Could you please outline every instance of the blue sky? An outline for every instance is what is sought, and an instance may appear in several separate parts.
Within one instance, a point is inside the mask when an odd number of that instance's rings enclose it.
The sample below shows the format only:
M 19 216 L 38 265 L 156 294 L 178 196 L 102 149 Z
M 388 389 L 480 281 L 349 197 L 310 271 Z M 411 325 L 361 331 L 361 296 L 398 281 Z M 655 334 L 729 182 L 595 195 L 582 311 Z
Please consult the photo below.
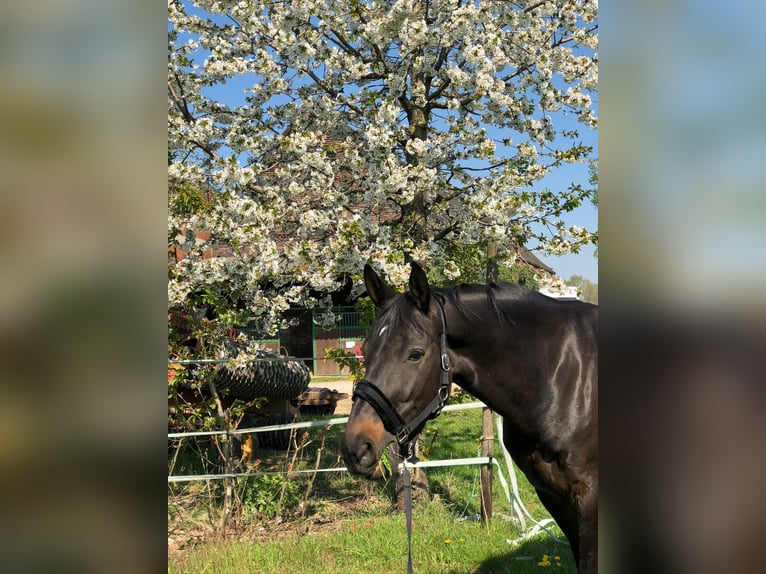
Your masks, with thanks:
M 541 253 L 535 253 L 538 257 L 555 270 L 558 276 L 568 280 L 572 275 L 579 275 L 595 283 L 598 283 L 598 259 L 594 256 L 597 246 L 587 245 L 576 254 L 557 256 L 545 255 Z M 565 165 L 549 174 L 537 187 L 548 188 L 553 191 L 567 189 L 573 182 L 578 183 L 587 188 L 591 187 L 588 182 L 589 176 L 587 163 L 583 164 Z M 593 231 L 598 230 L 598 209 L 589 201 L 569 213 L 563 214 L 562 218 L 568 225 L 577 225 Z M 578 125 L 582 142 L 586 145 L 592 146 L 594 150 L 593 157 L 597 157 L 598 145 L 598 133 Z

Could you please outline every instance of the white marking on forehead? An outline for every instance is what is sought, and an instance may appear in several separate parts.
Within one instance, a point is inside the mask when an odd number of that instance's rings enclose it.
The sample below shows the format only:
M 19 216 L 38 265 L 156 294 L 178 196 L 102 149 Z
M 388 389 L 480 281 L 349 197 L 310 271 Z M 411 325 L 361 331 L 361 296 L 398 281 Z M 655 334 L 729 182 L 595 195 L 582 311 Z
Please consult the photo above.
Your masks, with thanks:
M 379 337 L 382 336 L 387 329 L 388 327 L 388 325 L 384 325 L 380 330 L 378 334 Z

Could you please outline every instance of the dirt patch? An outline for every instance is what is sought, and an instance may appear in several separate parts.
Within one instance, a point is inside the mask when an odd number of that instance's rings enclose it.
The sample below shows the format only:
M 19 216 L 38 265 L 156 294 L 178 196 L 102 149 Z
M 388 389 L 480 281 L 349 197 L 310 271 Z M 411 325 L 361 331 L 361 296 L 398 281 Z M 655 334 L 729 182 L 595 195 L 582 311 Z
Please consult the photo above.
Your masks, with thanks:
M 335 415 L 338 416 L 346 416 L 350 413 L 352 404 L 351 393 L 349 393 L 349 398 L 339 401 L 336 406 Z
M 333 499 L 325 495 L 329 493 L 317 493 L 320 497 L 316 503 L 310 501 L 307 508 L 302 505 L 295 509 L 287 516 L 279 519 L 246 521 L 233 515 L 223 534 L 220 528 L 217 512 L 208 516 L 207 520 L 201 517 L 197 520 L 185 521 L 179 525 L 177 520 L 168 520 L 168 556 L 181 556 L 187 551 L 201 545 L 212 543 L 219 539 L 233 537 L 252 540 L 269 540 L 298 535 L 339 531 L 347 527 L 356 520 L 369 519 L 370 513 L 375 511 L 384 512 L 391 509 L 392 501 L 388 498 L 372 492 L 372 487 L 366 486 L 359 493 L 347 495 Z
M 353 381 L 346 379 L 339 379 L 335 380 L 324 380 L 312 381 L 310 387 L 326 388 L 347 394 L 347 398 L 341 400 L 337 402 L 333 416 L 347 416 L 350 412 L 352 403 Z

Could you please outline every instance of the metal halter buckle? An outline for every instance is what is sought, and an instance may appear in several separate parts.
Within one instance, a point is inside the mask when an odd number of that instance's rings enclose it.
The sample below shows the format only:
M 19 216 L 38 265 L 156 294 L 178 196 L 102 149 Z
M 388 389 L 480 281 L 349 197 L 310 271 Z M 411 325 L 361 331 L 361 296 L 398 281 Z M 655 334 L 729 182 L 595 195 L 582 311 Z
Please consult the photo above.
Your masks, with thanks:
M 451 368 L 451 366 L 448 354 L 444 351 L 441 355 L 441 367 L 443 371 L 448 372 Z

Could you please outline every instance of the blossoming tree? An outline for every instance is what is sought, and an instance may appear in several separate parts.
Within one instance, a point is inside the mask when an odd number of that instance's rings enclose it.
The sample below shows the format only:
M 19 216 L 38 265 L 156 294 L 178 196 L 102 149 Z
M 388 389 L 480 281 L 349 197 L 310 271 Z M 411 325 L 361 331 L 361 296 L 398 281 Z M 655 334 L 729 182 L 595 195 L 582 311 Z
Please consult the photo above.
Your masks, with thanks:
M 581 143 L 580 130 L 596 129 L 593 98 L 597 85 L 597 0 L 506 1 L 422 0 L 321 0 L 214 2 L 203 0 L 170 0 L 168 29 L 169 245 L 176 255 L 169 270 L 169 303 L 215 306 L 223 323 L 239 320 L 238 312 L 262 318 L 264 328 L 277 329 L 284 311 L 292 305 L 313 306 L 324 303 L 319 294 L 336 290 L 342 277 L 358 277 L 366 261 L 377 263 L 395 285 L 405 282 L 409 259 L 440 269 L 447 279 L 460 275 L 460 249 L 492 242 L 500 246 L 535 244 L 548 252 L 565 253 L 595 240 L 595 232 L 564 224 L 562 216 L 590 198 L 591 191 L 575 183 L 567 189 L 542 189 L 534 184 L 563 164 L 590 161 L 593 149 Z

